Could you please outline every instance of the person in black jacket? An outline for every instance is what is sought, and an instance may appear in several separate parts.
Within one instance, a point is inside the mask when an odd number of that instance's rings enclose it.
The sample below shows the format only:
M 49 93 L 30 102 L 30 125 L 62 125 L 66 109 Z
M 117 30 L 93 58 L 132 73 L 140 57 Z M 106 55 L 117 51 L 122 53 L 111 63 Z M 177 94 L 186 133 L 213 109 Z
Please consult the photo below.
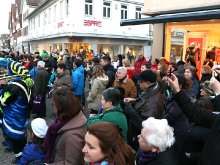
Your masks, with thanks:
M 114 68 L 111 64 L 111 57 L 107 56 L 103 56 L 100 61 L 100 64 L 103 68 L 105 72 L 109 79 L 109 82 L 107 86 L 106 85 L 106 89 L 113 86 L 113 85 L 115 78 L 115 72 Z
M 187 118 L 183 113 L 175 101 L 172 94 L 171 94 L 172 92 L 167 91 L 164 93 L 168 93 L 165 100 L 165 113 L 164 118 L 168 120 L 169 125 L 173 127 L 174 129 L 174 135 L 176 139 L 175 146 L 176 148 L 180 148 L 182 146 L 182 142 L 185 135 L 188 131 L 190 127 L 190 126 L 189 122 Z M 192 85 L 192 81 L 190 79 L 186 79 L 183 75 L 179 75 L 177 74 L 176 76 L 178 79 L 179 84 L 182 90 L 184 90 L 186 94 L 190 97 L 193 102 L 195 102 L 195 99 L 193 99 L 193 96 L 191 92 L 189 91 Z
M 202 126 L 210 129 L 210 132 L 205 143 L 204 147 L 203 147 L 201 156 L 199 158 L 198 165 L 218 165 L 220 161 L 219 152 L 220 154 L 220 129 L 219 125 L 220 121 L 220 114 L 212 113 L 212 111 L 208 111 L 191 102 L 190 98 L 188 98 L 184 91 L 180 89 L 177 77 L 173 74 L 172 73 L 172 77 L 168 79 L 169 83 L 171 84 L 175 94 L 174 93 L 174 98 L 177 103 L 183 112 L 186 116 L 197 124 L 199 124 Z M 220 84 L 213 76 L 210 81 L 211 88 L 212 88 L 216 96 L 215 99 L 219 101 L 212 102 L 214 107 L 218 107 L 219 110 L 220 102 Z M 220 67 L 216 67 L 212 69 L 214 69 L 220 72 Z M 190 153 L 186 153 L 186 157 L 190 158 Z
M 50 61 L 48 56 L 44 56 L 45 67 L 43 68 L 49 73 L 47 74 L 51 75 L 51 72 L 53 68 L 52 66 L 52 62 Z
M 44 117 L 46 117 L 46 99 L 47 85 L 50 78 L 50 76 L 46 70 L 44 69 L 45 65 L 45 62 L 41 61 L 39 61 L 37 65 L 38 69 L 38 71 L 35 76 L 34 83 L 34 94 L 36 95 L 40 95 L 44 98 L 42 100 L 43 108 L 41 112 L 38 112 L 36 116 L 33 116 L 33 118 Z

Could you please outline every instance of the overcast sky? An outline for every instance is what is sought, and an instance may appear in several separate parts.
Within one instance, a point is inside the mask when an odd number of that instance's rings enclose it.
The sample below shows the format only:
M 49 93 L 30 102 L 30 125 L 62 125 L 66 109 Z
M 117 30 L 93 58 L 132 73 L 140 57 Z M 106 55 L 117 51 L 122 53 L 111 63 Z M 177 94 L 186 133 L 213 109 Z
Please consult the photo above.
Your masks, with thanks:
M 0 7 L 1 5 L 0 13 L 1 21 L 0 30 L 0 34 L 9 33 L 8 26 L 8 22 L 9 12 L 11 7 L 11 3 L 13 3 L 16 1 L 14 0 L 0 0 Z

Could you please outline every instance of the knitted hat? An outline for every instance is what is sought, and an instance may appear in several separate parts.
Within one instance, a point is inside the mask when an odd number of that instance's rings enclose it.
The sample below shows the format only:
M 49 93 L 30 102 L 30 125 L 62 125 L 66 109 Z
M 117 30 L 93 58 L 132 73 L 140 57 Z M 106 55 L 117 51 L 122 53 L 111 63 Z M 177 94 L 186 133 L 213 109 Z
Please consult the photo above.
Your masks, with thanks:
M 8 65 L 9 60 L 3 58 L 3 59 L 0 60 L 0 67 L 8 68 L 7 67 L 7 63 Z
M 36 136 L 40 138 L 44 138 L 47 132 L 48 127 L 45 120 L 41 118 L 38 118 L 34 119 L 30 124 L 29 122 L 26 126 L 26 128 L 32 131 Z
M 33 87 L 34 83 L 32 79 L 30 78 L 30 74 L 28 70 L 20 63 L 15 61 L 11 61 L 7 63 L 7 71 L 8 75 L 14 75 L 23 74 L 27 76 L 23 77 L 23 80 L 27 86 L 29 88 Z
M 210 81 L 205 81 L 205 82 L 201 84 L 201 87 L 211 95 L 214 95 L 214 93 L 210 86 Z
M 30 76 L 29 71 L 20 63 L 15 61 L 11 61 L 7 63 L 7 69 L 8 75 L 12 75 L 25 74 L 28 76 Z
M 142 72 L 138 75 L 134 75 L 134 78 L 137 80 L 142 80 L 147 82 L 154 83 L 157 81 L 157 77 L 156 73 L 155 73 L 151 70 L 146 70 Z

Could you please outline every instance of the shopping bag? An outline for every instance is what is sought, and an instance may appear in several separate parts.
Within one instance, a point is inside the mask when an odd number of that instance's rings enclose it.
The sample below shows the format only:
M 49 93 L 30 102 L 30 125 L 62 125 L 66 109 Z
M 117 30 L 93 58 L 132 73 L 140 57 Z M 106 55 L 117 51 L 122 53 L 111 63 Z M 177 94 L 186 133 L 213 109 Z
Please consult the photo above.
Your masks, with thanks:
M 41 112 L 43 108 L 43 106 L 42 102 L 43 96 L 39 95 L 34 95 L 33 104 L 33 111 L 36 112 Z

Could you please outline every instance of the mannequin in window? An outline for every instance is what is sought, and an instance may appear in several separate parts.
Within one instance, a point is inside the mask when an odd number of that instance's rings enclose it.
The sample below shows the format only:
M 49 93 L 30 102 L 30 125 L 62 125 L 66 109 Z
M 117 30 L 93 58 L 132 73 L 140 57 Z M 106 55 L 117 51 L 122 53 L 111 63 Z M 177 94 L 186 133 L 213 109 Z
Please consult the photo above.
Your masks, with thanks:
M 214 43 L 213 43 L 209 46 L 208 47 L 206 51 L 206 59 L 209 59 L 213 61 L 215 60 L 215 53 L 216 47 Z
M 198 62 L 200 59 L 200 44 L 195 45 L 197 44 L 195 42 L 191 42 L 193 43 L 189 43 L 191 44 L 187 47 L 186 52 L 185 60 L 189 58 L 193 58 L 196 62 L 196 53 L 198 53 Z

